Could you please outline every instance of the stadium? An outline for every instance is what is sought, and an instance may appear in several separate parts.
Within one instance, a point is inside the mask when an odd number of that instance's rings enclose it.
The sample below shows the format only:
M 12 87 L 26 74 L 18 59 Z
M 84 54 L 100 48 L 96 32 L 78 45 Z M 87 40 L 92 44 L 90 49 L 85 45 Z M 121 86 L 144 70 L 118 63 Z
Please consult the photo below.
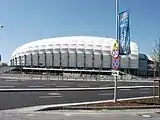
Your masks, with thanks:
M 18 67 L 26 70 L 30 70 L 34 71 L 39 70 L 44 70 L 70 72 L 81 72 L 85 71 L 94 72 L 106 73 L 112 69 L 112 48 L 115 41 L 115 39 L 111 38 L 102 37 L 84 36 L 72 36 L 68 37 L 61 37 L 39 40 L 27 43 L 23 45 L 18 48 L 12 53 L 11 60 L 10 59 L 11 66 Z M 138 46 L 135 42 L 131 42 L 130 45 L 131 50 L 131 54 L 130 55 L 126 55 L 120 56 L 120 61 L 119 70 L 124 72 L 125 71 L 126 71 L 132 74 L 137 75 L 141 74 L 147 75 L 148 63 L 149 58 L 144 59 L 143 56 L 147 56 L 144 54 L 139 54 L 138 47 Z M 143 64 L 145 66 L 140 66 Z

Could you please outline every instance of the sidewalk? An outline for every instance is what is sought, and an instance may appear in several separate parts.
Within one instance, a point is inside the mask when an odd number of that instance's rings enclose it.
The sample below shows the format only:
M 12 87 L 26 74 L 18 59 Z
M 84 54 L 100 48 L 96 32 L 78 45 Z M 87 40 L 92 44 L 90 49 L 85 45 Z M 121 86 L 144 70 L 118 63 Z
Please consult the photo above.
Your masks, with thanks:
M 27 112 L 23 111 L 19 112 L 5 111 L 0 111 L 0 119 L 3 120 L 81 120 L 79 119 L 84 120 L 90 119 L 95 120 L 139 120 L 143 119 L 150 118 L 153 120 L 159 120 L 160 116 L 160 114 L 157 112 L 160 112 L 160 110 L 158 109 L 147 109 L 139 110 L 135 109 L 133 110 L 117 110 L 99 111 L 94 111 L 96 110 L 90 111 L 85 111 L 81 110 L 69 111 L 64 110 L 60 111 L 44 111 L 46 112 L 39 111 L 37 112 L 33 111 Z

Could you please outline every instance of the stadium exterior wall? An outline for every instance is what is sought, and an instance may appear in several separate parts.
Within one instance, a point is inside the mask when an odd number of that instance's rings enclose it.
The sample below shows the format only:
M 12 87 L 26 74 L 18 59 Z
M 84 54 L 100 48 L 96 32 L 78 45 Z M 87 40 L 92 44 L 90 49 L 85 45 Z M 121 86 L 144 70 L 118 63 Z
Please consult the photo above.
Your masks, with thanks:
M 28 43 L 25 44 L 16 49 L 12 54 L 11 59 L 10 61 L 12 66 L 18 66 L 37 67 L 41 67 L 62 68 L 67 68 L 88 69 L 111 69 L 112 67 L 112 58 L 111 53 L 112 47 L 115 41 L 115 39 L 102 37 L 82 36 L 74 36 L 70 37 L 62 37 L 46 39 L 35 41 Z M 130 45 L 131 47 L 131 54 L 127 56 L 121 56 L 120 61 L 120 68 L 123 69 L 138 69 L 139 65 L 138 48 L 137 44 L 133 42 L 132 41 Z

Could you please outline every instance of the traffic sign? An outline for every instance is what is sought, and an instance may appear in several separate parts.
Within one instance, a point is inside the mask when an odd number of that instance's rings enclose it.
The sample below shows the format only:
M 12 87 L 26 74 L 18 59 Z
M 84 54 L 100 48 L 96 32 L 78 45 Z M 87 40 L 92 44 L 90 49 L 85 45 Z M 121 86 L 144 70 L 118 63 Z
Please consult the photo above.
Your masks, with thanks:
M 112 50 L 112 57 L 114 58 L 118 58 L 119 56 L 119 50 Z
M 119 71 L 115 70 L 112 70 L 112 75 L 115 76 L 119 76 Z
M 118 58 L 119 56 L 119 51 L 118 42 L 116 40 L 113 46 L 112 53 L 112 57 L 114 58 Z
M 119 61 L 120 63 L 119 59 L 114 59 L 113 57 L 112 64 L 112 68 L 113 70 L 117 70 L 119 67 Z

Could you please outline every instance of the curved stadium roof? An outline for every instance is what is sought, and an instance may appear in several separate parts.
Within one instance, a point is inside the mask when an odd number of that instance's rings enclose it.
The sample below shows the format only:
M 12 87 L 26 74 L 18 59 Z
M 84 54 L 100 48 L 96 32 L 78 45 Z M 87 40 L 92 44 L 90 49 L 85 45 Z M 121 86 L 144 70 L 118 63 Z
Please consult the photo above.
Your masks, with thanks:
M 58 46 L 61 50 L 62 49 L 67 46 L 69 48 L 67 49 L 72 49 L 72 45 L 75 45 L 76 50 L 77 49 L 82 47 L 83 44 L 85 50 L 86 49 L 90 49 L 92 48 L 94 50 L 99 49 L 103 50 L 102 51 L 106 49 L 106 47 L 110 47 L 110 49 L 111 49 L 115 40 L 116 39 L 103 37 L 84 36 L 71 36 L 69 37 L 60 37 L 45 39 L 35 41 L 27 43 L 21 46 L 15 50 L 12 54 L 11 58 L 18 56 L 20 56 L 26 53 L 31 53 L 35 51 L 46 50 L 51 50 L 58 49 Z M 131 53 L 137 55 L 138 53 L 138 47 L 136 43 L 135 42 L 131 42 Z

